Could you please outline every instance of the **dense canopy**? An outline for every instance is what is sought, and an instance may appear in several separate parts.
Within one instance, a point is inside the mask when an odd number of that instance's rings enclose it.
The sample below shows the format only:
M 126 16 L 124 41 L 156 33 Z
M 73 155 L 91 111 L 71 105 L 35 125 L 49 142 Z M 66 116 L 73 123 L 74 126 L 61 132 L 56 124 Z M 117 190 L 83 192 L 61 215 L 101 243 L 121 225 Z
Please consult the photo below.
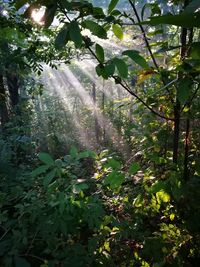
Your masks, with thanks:
M 191 267 L 200 266 L 200 97 L 200 0 L 107 0 L 101 1 L 93 0 L 0 0 L 0 207 L 0 267 L 93 267 L 97 266 L 116 267 L 166 267 L 170 266 Z

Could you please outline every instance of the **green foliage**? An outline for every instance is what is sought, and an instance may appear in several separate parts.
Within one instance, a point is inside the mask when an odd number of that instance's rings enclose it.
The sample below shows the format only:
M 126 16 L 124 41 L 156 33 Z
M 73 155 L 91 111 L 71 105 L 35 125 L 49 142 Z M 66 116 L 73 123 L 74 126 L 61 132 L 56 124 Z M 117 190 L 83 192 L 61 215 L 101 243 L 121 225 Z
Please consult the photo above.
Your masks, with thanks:
M 116 24 L 113 24 L 112 28 L 113 32 L 118 39 L 122 40 L 123 38 L 123 31 L 120 25 Z
M 149 68 L 149 66 L 145 59 L 139 54 L 139 51 L 133 50 L 125 50 L 127 51 L 123 51 L 123 55 L 127 55 L 129 57 L 136 63 L 142 67 L 142 68 L 147 69 Z
M 108 12 L 109 14 L 113 11 L 117 4 L 118 4 L 119 0 L 111 0 L 108 7 Z
M 78 267 L 93 266 L 199 266 L 200 231 L 199 226 L 200 212 L 199 128 L 199 29 L 188 29 L 192 27 L 199 27 L 199 2 L 194 0 L 182 11 L 182 1 L 173 1 L 173 14 L 166 14 L 165 8 L 170 9 L 171 1 L 148 2 L 144 1 L 132 1 L 141 18 L 151 17 L 148 21 L 137 23 L 137 16 L 126 10 L 115 10 L 122 2 L 114 0 L 103 3 L 108 11 L 106 15 L 101 7 L 95 7 L 88 1 L 36 1 L 18 0 L 7 4 L 8 16 L 3 16 L 0 9 L 0 57 L 1 61 L 0 74 L 7 90 L 7 74 L 18 74 L 25 88 L 20 87 L 20 92 L 25 91 L 27 100 L 21 103 L 16 109 L 10 107 L 8 94 L 0 95 L 1 101 L 9 107 L 9 121 L 3 128 L 1 123 L 0 148 L 0 266 L 39 266 L 43 267 L 60 266 Z M 75 96 L 62 103 L 48 92 L 41 97 L 41 88 L 25 77 L 31 69 L 40 75 L 43 68 L 41 61 L 54 66 L 54 60 L 68 61 L 75 58 L 75 54 L 82 59 L 87 48 L 98 61 L 96 73 L 105 79 L 112 78 L 137 99 L 134 103 L 125 93 L 115 99 L 119 87 L 113 89 L 108 86 L 111 91 L 97 90 L 91 86 L 94 81 L 80 74 L 80 68 L 74 75 L 76 85 L 83 81 L 85 95 L 78 98 L 74 89 L 70 91 Z M 91 34 L 106 40 L 112 31 L 119 41 L 129 37 L 131 42 L 119 51 L 116 43 L 113 47 L 115 51 L 109 51 L 105 40 L 96 44 L 96 38 L 84 34 L 84 29 L 90 30 Z M 30 17 L 33 8 L 45 7 L 45 14 L 43 18 L 45 28 L 27 20 L 15 11 L 30 3 L 24 15 Z M 96 152 L 81 149 L 81 140 L 96 143 Z M 175 137 L 179 145 L 177 162 L 173 158 Z M 56 87 L 65 99 L 62 81 Z M 60 23 L 59 27 L 50 27 L 56 17 Z M 63 80 L 62 73 L 55 73 L 59 80 Z M 122 148 L 124 139 L 128 144 L 128 149 Z M 90 100 L 88 106 L 83 106 L 86 97 Z M 179 35 L 186 40 L 186 44 L 178 40 Z M 76 135 L 80 128 L 81 139 L 77 140 Z M 89 130 L 90 135 L 84 136 L 84 129 Z M 131 49 L 136 42 L 139 50 Z M 101 152 L 102 146 L 110 149 Z M 163 26 L 163 24 L 172 25 L 181 27 Z M 85 116 L 82 123 L 80 114 Z M 67 111 L 67 106 L 75 100 Z M 142 31 L 138 33 L 138 24 Z M 143 106 L 153 112 L 148 112 Z M 180 55 L 177 48 L 181 48 Z
M 82 24 L 83 27 L 90 30 L 92 34 L 93 34 L 98 37 L 103 39 L 107 39 L 107 33 L 106 31 L 102 26 L 95 22 L 91 20 L 85 20 Z
M 96 55 L 98 59 L 101 63 L 103 63 L 105 59 L 104 50 L 105 49 L 101 48 L 103 47 L 98 44 L 97 43 L 95 49 L 96 47 Z

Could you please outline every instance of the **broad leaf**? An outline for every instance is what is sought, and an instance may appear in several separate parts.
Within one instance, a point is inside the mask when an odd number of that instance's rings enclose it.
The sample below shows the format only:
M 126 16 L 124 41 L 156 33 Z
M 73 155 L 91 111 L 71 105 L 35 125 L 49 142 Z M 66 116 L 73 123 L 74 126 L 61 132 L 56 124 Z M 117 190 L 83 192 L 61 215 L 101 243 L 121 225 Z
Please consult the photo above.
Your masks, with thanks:
M 128 170 L 129 174 L 133 175 L 137 173 L 140 169 L 140 165 L 137 163 L 133 163 L 129 168 L 129 172 Z
M 153 76 L 154 74 L 155 76 L 155 71 L 152 69 L 148 69 L 150 70 L 145 70 L 141 71 L 138 77 L 137 82 L 138 85 L 142 83 L 148 79 L 149 78 Z
M 58 34 L 55 41 L 55 48 L 59 50 L 63 48 L 69 40 L 69 34 L 68 27 L 67 29 L 66 27 L 62 29 Z
M 153 17 L 148 21 L 143 22 L 142 24 L 155 25 L 166 24 L 180 26 L 187 28 L 198 27 L 200 27 L 200 13 L 199 11 L 195 13 L 186 13 L 184 12 L 178 15 L 166 15 Z
M 156 193 L 156 196 L 158 203 L 162 203 L 162 202 L 166 203 L 170 201 L 170 195 L 166 192 L 164 190 L 160 190 L 160 191 Z
M 38 156 L 40 160 L 44 163 L 48 165 L 54 165 L 54 161 L 52 157 L 48 153 L 40 152 Z
M 106 165 L 107 167 L 111 167 L 113 169 L 120 169 L 122 167 L 120 162 L 112 158 L 113 159 L 108 159 L 108 161 Z
M 116 6 L 118 4 L 119 0 L 111 0 L 108 7 L 108 13 L 110 14 Z
M 57 8 L 57 5 L 55 4 L 53 5 L 47 6 L 47 8 L 46 8 L 44 16 L 42 20 L 45 22 L 45 27 L 47 27 L 48 28 L 52 23 L 54 19 Z
M 56 169 L 54 169 L 48 173 L 44 178 L 43 183 L 43 184 L 46 188 L 52 181 L 56 174 Z
M 106 73 L 108 76 L 109 77 L 110 77 L 114 74 L 115 70 L 115 65 L 112 60 L 110 61 L 108 61 L 106 65 L 105 64 L 104 69 Z
M 128 74 L 128 68 L 125 62 L 124 61 L 124 60 L 118 58 L 114 58 L 113 61 L 113 62 L 117 68 L 119 75 L 121 78 L 127 78 Z
M 96 55 L 98 59 L 101 63 L 103 63 L 105 59 L 104 53 L 104 49 L 102 48 L 103 47 L 98 44 L 96 44 Z
M 88 189 L 90 187 L 85 183 L 78 183 L 80 184 L 76 184 L 73 186 L 73 190 L 72 190 L 74 194 L 77 194 L 84 190 Z
M 183 13 L 195 13 L 200 7 L 200 1 L 198 0 L 194 0 L 190 2 L 185 9 Z
M 105 185 L 109 185 L 111 189 L 115 189 L 121 186 L 125 179 L 125 178 L 124 174 L 120 173 L 116 171 L 111 172 L 110 175 L 109 173 L 105 179 L 104 183 Z
M 80 47 L 82 43 L 82 37 L 80 29 L 78 23 L 76 21 L 72 21 L 70 24 L 69 29 L 69 34 L 71 39 L 75 44 L 76 47 Z
M 118 39 L 122 40 L 123 38 L 123 32 L 122 27 L 118 24 L 113 24 L 113 28 L 112 26 L 113 32 Z
M 132 60 L 143 68 L 148 69 L 149 67 L 148 63 L 146 61 L 139 53 L 139 51 L 133 50 L 127 50 L 122 53 L 122 54 L 127 56 L 131 58 Z
M 190 95 L 191 81 L 191 79 L 187 78 L 182 79 L 179 83 L 178 90 L 178 95 L 177 93 L 178 100 L 182 103 L 180 104 L 185 104 L 187 101 Z
M 190 57 L 193 59 L 200 59 L 200 42 L 194 42 L 191 47 L 190 52 Z
M 31 174 L 34 178 L 35 177 L 41 174 L 46 172 L 49 168 L 49 165 L 43 165 L 41 166 L 40 166 L 34 170 L 33 170 Z
M 74 146 L 72 146 L 70 150 L 70 156 L 74 159 L 76 159 L 78 156 L 78 151 L 76 147 Z
M 91 20 L 85 20 L 82 24 L 82 26 L 88 29 L 95 35 L 100 38 L 105 39 L 107 39 L 107 33 L 104 28 L 95 22 Z

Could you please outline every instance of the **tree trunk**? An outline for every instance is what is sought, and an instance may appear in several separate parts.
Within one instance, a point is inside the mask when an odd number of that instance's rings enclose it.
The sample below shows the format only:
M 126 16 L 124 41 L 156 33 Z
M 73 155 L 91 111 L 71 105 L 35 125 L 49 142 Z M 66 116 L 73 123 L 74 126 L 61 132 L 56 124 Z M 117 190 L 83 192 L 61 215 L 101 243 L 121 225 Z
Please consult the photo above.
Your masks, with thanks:
M 11 107 L 12 105 L 13 109 L 19 102 L 19 81 L 18 77 L 14 74 L 10 74 L 8 72 L 6 76 L 7 78 L 7 83 L 10 96 Z
M 3 76 L 1 74 L 0 76 L 0 110 L 1 124 L 2 130 L 4 129 L 5 125 L 8 121 L 9 120 L 8 111 L 6 103 L 6 94 L 3 80 Z
M 179 100 L 178 99 L 178 89 L 177 87 L 176 94 L 176 103 L 174 107 L 174 130 L 173 149 L 173 163 L 177 164 L 178 162 L 178 155 L 179 143 L 180 127 L 181 109 L 181 105 Z M 188 33 L 186 28 L 182 28 L 181 33 L 181 48 L 180 53 L 181 59 L 183 62 L 187 54 L 187 33 Z M 186 0 L 184 4 L 184 8 L 188 5 L 188 1 Z M 179 79 L 183 78 L 182 77 L 182 75 L 180 72 L 179 74 Z
M 173 148 L 173 163 L 177 164 L 178 162 L 178 154 L 179 142 L 180 126 L 180 118 L 181 106 L 179 101 L 177 98 L 176 104 L 174 108 L 174 120 L 175 118 L 174 125 L 174 131 Z

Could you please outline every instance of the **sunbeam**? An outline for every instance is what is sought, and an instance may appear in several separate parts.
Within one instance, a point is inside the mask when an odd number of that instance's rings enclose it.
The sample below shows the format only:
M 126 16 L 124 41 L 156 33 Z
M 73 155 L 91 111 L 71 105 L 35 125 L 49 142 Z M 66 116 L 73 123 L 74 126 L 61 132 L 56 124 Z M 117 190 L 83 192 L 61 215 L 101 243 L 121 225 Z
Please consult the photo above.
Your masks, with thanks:
M 49 72 L 49 77 L 47 80 L 47 76 L 43 80 L 46 85 L 52 92 L 57 94 L 62 100 L 64 106 L 71 112 L 73 108 L 70 103 L 70 95 L 77 94 L 85 107 L 92 112 L 92 116 L 96 118 L 101 129 L 105 128 L 106 135 L 108 139 L 112 142 L 115 148 L 122 154 L 128 151 L 128 146 L 122 136 L 118 132 L 115 128 L 111 121 L 103 114 L 98 106 L 94 103 L 93 99 L 70 69 L 67 65 L 62 65 L 61 70 L 52 70 L 49 68 L 45 68 L 45 72 Z M 98 146 L 93 144 L 91 136 L 89 136 L 89 129 L 85 128 L 81 125 L 80 118 L 73 112 L 73 122 L 80 134 L 79 135 L 80 140 L 79 141 L 87 147 L 91 147 Z

